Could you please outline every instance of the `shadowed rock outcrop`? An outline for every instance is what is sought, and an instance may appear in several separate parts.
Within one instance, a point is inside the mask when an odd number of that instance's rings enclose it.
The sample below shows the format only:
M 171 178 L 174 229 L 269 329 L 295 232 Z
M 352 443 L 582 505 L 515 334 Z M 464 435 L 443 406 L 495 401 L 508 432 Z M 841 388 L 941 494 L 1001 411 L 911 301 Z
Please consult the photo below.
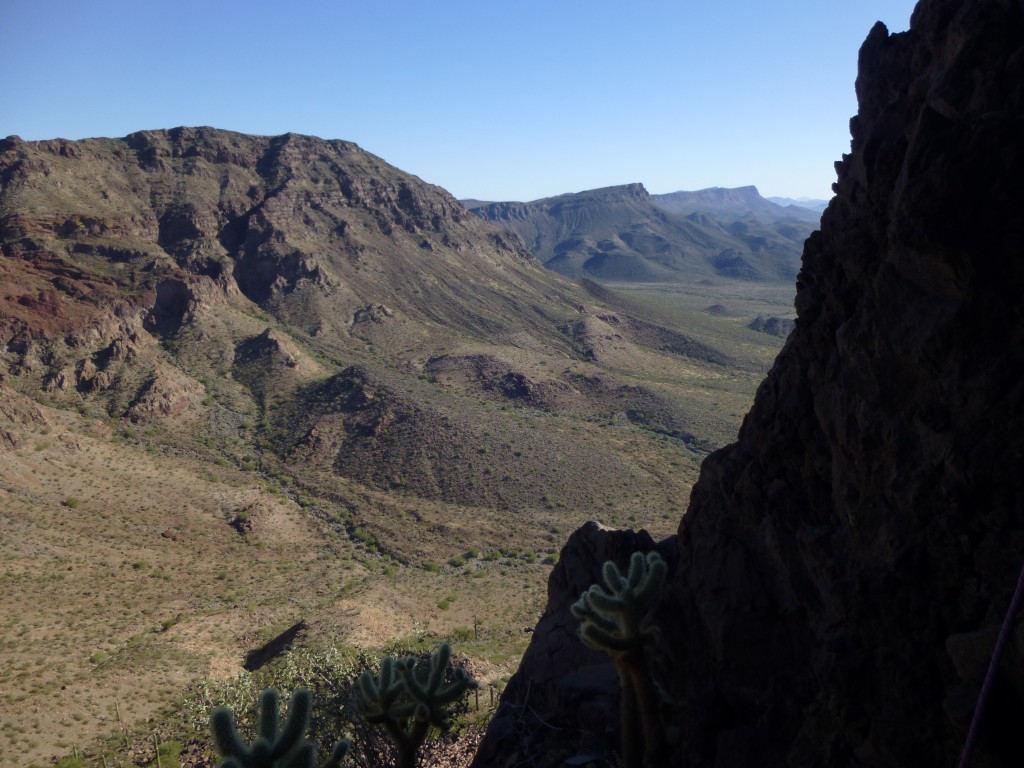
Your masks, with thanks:
M 798 284 L 796 328 L 761 389 L 736 443 L 707 458 L 676 539 L 662 544 L 677 547 L 670 592 L 656 614 L 672 662 L 661 681 L 677 705 L 673 766 L 931 766 L 956 763 L 977 693 L 1024 556 L 1024 324 L 1019 297 L 1024 287 L 1024 185 L 1024 8 L 1009 0 L 922 0 L 906 33 L 892 35 L 878 23 L 861 49 L 857 91 L 861 110 L 851 123 L 852 149 L 837 166 L 836 196 L 805 248 Z M 523 690 L 545 703 L 585 663 L 566 635 L 568 595 L 557 593 L 539 630 L 474 765 L 499 766 L 554 733 L 564 743 L 576 715 L 554 703 L 516 733 L 501 733 L 497 723 L 524 704 Z M 1024 746 L 1017 737 L 1024 708 L 1024 633 L 1017 628 L 995 686 L 972 767 L 1024 764 Z M 609 534 L 590 531 L 584 549 L 598 549 Z M 562 558 L 582 546 L 575 534 Z M 540 670 L 562 670 L 549 682 Z

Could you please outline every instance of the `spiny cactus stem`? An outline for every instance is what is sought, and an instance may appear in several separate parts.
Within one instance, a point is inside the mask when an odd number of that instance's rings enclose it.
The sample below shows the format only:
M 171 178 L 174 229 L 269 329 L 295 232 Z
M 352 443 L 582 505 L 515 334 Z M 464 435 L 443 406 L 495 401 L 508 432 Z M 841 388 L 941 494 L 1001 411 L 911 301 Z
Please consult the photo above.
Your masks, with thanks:
M 639 709 L 635 704 L 636 694 L 632 675 L 616 660 L 616 667 L 620 682 L 620 719 L 621 743 L 623 764 L 625 768 L 643 768 L 643 747 L 644 743 L 641 735 L 644 731 L 640 722 L 641 717 Z
M 442 643 L 434 654 L 431 655 L 431 673 L 429 678 L 428 689 L 432 691 L 437 689 L 443 681 L 445 671 L 449 664 L 451 656 L 451 647 L 446 643 Z
M 602 572 L 603 579 L 610 590 L 617 593 L 623 591 L 626 587 L 626 582 L 616 564 L 612 561 L 608 561 L 603 565 Z
M 218 707 L 212 711 L 210 719 L 211 723 L 211 729 L 217 749 L 227 758 L 244 754 L 248 750 L 238 733 L 233 714 L 230 710 L 224 707 Z
M 657 768 L 666 763 L 666 746 L 659 708 L 658 697 L 649 668 L 647 656 L 642 648 L 616 656 L 615 662 L 623 693 L 621 705 L 622 713 L 623 755 L 627 768 Z M 638 739 L 642 729 L 643 739 Z
M 381 721 L 381 723 L 391 738 L 396 748 L 397 756 L 397 768 L 415 768 L 417 753 L 425 738 L 430 722 L 417 720 L 412 721 L 411 727 L 407 730 L 395 719 L 389 717 Z
M 431 656 L 427 666 L 418 665 L 415 657 L 410 656 L 399 661 L 387 656 L 382 662 L 380 675 L 376 678 L 366 671 L 360 678 L 367 721 L 385 728 L 397 751 L 397 768 L 415 768 L 419 751 L 426 738 L 431 726 L 443 727 L 447 716 L 446 706 L 460 698 L 465 691 L 477 684 L 462 670 L 454 670 L 454 680 L 446 685 L 443 678 L 450 667 L 451 647 L 443 643 Z
M 269 742 L 273 742 L 278 730 L 279 722 L 279 696 L 275 690 L 266 690 L 260 695 L 259 704 L 258 728 L 260 736 Z

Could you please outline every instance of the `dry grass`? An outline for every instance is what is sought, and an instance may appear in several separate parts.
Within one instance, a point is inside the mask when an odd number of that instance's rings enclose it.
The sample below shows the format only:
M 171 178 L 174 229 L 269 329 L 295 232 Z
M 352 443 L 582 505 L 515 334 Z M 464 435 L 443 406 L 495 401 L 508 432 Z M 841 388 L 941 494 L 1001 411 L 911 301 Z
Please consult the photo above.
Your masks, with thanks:
M 309 625 L 302 642 L 315 647 L 338 642 L 367 647 L 451 637 L 474 661 L 484 682 L 499 681 L 513 672 L 543 605 L 550 562 L 571 531 L 588 518 L 619 527 L 648 528 L 656 537 L 674 533 L 701 456 L 592 399 L 580 407 L 556 409 L 505 399 L 468 377 L 445 380 L 418 375 L 414 349 L 406 366 L 379 365 L 381 380 L 395 395 L 457 421 L 467 462 L 448 469 L 475 476 L 481 489 L 506 489 L 504 503 L 493 492 L 468 493 L 463 501 L 417 495 L 415 489 L 375 487 L 311 464 L 285 462 L 247 442 L 243 394 L 231 382 L 212 380 L 213 401 L 174 420 L 130 428 L 93 410 L 44 407 L 3 386 L 0 411 L 0 635 L 5 663 L 0 668 L 0 764 L 16 766 L 39 764 L 116 733 L 144 731 L 189 684 L 201 678 L 239 674 L 245 654 L 301 619 Z M 451 353 L 495 355 L 535 382 L 564 382 L 566 376 L 612 376 L 617 385 L 643 387 L 672 403 L 692 431 L 718 445 L 730 439 L 780 341 L 746 330 L 744 322 L 776 306 L 774 294 L 719 296 L 660 286 L 632 289 L 635 310 L 657 315 L 733 356 L 736 367 L 699 364 L 621 339 L 598 339 L 600 360 L 588 361 L 519 346 L 482 348 L 452 345 Z M 702 307 L 717 301 L 737 307 L 733 316 L 709 316 Z M 513 465 L 523 476 L 501 483 Z M 597 474 L 598 461 L 619 469 Z M 245 471 L 249 455 L 263 458 Z
M 323 542 L 306 516 L 290 501 L 266 497 L 241 474 L 226 472 L 215 480 L 205 466 L 179 458 L 152 455 L 111 439 L 79 416 L 19 402 L 24 413 L 42 415 L 44 423 L 4 422 L 2 427 L 18 444 L 5 449 L 0 464 L 0 609 L 5 663 L 0 671 L 0 759 L 7 765 L 24 765 L 67 750 L 113 728 L 115 700 L 127 725 L 148 718 L 196 676 L 238 670 L 242 655 L 260 630 L 328 603 L 361 568 L 350 560 L 345 542 Z M 258 522 L 252 537 L 241 537 L 226 521 L 235 510 L 256 505 Z
M 255 475 L 153 450 L 149 453 L 78 413 L 40 407 L 5 389 L 4 396 L 14 405 L 0 423 L 18 447 L 6 446 L 0 464 L 0 609 L 5 664 L 0 669 L 0 761 L 9 766 L 37 765 L 117 731 L 142 729 L 194 679 L 239 674 L 244 655 L 301 618 L 310 625 L 305 641 L 313 645 L 339 641 L 376 648 L 402 638 L 457 638 L 461 648 L 478 659 L 485 683 L 512 673 L 544 602 L 545 558 L 556 550 L 576 521 L 553 522 L 556 510 L 539 510 L 514 521 L 518 550 L 502 555 L 496 549 L 509 541 L 509 524 L 496 511 L 462 510 L 454 517 L 441 504 L 427 505 L 348 485 L 353 503 L 383 539 L 395 535 L 401 508 L 424 515 L 423 536 L 411 536 L 406 547 L 415 564 L 406 567 L 360 548 L 287 498 L 262 491 Z M 228 523 L 246 516 L 244 536 Z

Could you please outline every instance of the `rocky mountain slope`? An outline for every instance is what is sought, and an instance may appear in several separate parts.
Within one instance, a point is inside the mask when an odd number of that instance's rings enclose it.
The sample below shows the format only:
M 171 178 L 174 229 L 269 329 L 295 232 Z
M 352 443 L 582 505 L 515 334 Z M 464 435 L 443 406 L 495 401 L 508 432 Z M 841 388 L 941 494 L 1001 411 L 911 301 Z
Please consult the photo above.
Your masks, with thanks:
M 642 319 L 616 314 L 615 307 L 543 269 L 516 238 L 473 217 L 445 192 L 404 174 L 348 143 L 300 136 L 252 137 L 204 128 L 184 128 L 111 140 L 27 142 L 7 138 L 0 149 L 3 248 L 0 335 L 8 384 L 26 393 L 42 392 L 59 403 L 91 405 L 106 414 L 139 422 L 189 413 L 209 418 L 220 440 L 234 440 L 244 421 L 255 421 L 279 458 L 299 465 L 306 462 L 378 487 L 468 503 L 513 499 L 538 485 L 515 452 L 535 441 L 511 424 L 512 441 L 480 437 L 479 405 L 465 403 L 470 396 L 542 410 L 557 407 L 580 416 L 664 411 L 655 428 L 689 436 L 678 400 L 666 387 L 635 386 L 634 371 L 661 358 L 699 367 L 726 365 L 728 357 L 687 341 L 678 330 L 653 336 Z M 579 458 L 561 469 L 569 486 L 574 467 L 607 465 L 611 477 L 632 474 L 616 457 L 583 456 L 587 439 L 561 445 L 559 439 L 539 441 L 531 452 L 537 472 L 554 472 L 557 452 Z M 477 450 L 501 452 L 503 465 L 521 469 L 505 481 L 472 469 L 471 455 Z
M 603 280 L 641 282 L 663 281 L 690 282 L 726 277 L 755 281 L 790 281 L 795 277 L 802 242 L 817 225 L 818 215 L 804 209 L 784 208 L 761 198 L 753 186 L 734 190 L 713 189 L 651 196 L 641 184 L 632 184 L 546 198 L 528 203 L 463 201 L 472 212 L 519 235 L 545 266 L 569 277 L 585 276 Z
M 0 140 L 0 616 L 10 663 L 0 673 L 0 762 L 24 765 L 64 754 L 113 728 L 129 730 L 157 715 L 158 704 L 206 674 L 228 675 L 281 628 L 306 622 L 308 645 L 345 641 L 379 646 L 403 636 L 443 637 L 480 623 L 474 656 L 499 679 L 536 619 L 543 581 L 561 536 L 597 513 L 613 525 L 642 525 L 670 533 L 702 456 L 732 438 L 757 382 L 782 342 L 745 328 L 745 317 L 701 316 L 699 339 L 685 316 L 588 283 L 576 284 L 543 267 L 514 235 L 471 215 L 453 197 L 346 142 L 294 135 L 256 137 L 207 128 L 181 128 L 82 141 Z M 733 297 L 752 314 L 775 311 L 773 301 Z M 720 299 L 696 297 L 696 308 Z
M 707 458 L 676 536 L 657 545 L 671 564 L 671 588 L 650 619 L 663 633 L 658 680 L 670 697 L 673 766 L 930 766 L 955 764 L 966 735 L 974 703 L 1024 559 L 1024 383 L 1024 317 L 1021 313 L 1024 176 L 1024 9 L 1006 0 L 921 0 L 906 33 L 892 35 L 878 23 L 861 48 L 851 152 L 837 165 L 836 195 L 805 248 L 796 301 L 798 322 L 744 422 L 738 442 Z M 615 730 L 614 672 L 605 658 L 577 643 L 567 605 L 596 577 L 601 560 L 656 546 L 647 536 L 604 531 L 592 526 L 573 534 L 549 583 L 549 606 L 475 765 L 509 765 L 522 756 L 593 750 L 606 730 Z M 994 687 L 972 766 L 1012 766 L 1024 761 L 1018 730 L 1024 705 L 1024 629 L 1017 621 Z

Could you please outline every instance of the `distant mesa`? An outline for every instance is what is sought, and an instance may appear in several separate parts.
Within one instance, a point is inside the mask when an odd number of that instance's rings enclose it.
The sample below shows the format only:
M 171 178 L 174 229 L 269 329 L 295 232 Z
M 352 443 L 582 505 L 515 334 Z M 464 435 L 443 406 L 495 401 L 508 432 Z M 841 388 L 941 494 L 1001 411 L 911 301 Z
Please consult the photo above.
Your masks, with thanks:
M 470 211 L 519 235 L 531 251 L 546 267 L 569 277 L 628 282 L 702 282 L 721 277 L 756 282 L 793 282 L 797 273 L 803 242 L 817 226 L 819 215 L 804 208 L 779 206 L 760 196 L 756 187 L 718 188 L 651 196 L 642 184 L 635 183 L 555 196 L 527 203 L 462 200 Z
M 820 213 L 824 211 L 830 201 L 829 200 L 815 199 L 803 197 L 799 198 L 794 198 L 770 196 L 765 199 L 781 206 L 794 206 L 800 208 L 805 208 Z
M 693 191 L 682 191 L 652 196 L 657 205 L 669 211 L 683 215 L 690 215 L 698 212 L 734 221 L 740 221 L 750 217 L 771 220 L 786 218 L 796 219 L 816 225 L 820 219 L 820 215 L 806 209 L 794 206 L 792 210 L 762 197 L 756 187 L 751 185 L 737 188 L 726 188 L 716 187 Z

